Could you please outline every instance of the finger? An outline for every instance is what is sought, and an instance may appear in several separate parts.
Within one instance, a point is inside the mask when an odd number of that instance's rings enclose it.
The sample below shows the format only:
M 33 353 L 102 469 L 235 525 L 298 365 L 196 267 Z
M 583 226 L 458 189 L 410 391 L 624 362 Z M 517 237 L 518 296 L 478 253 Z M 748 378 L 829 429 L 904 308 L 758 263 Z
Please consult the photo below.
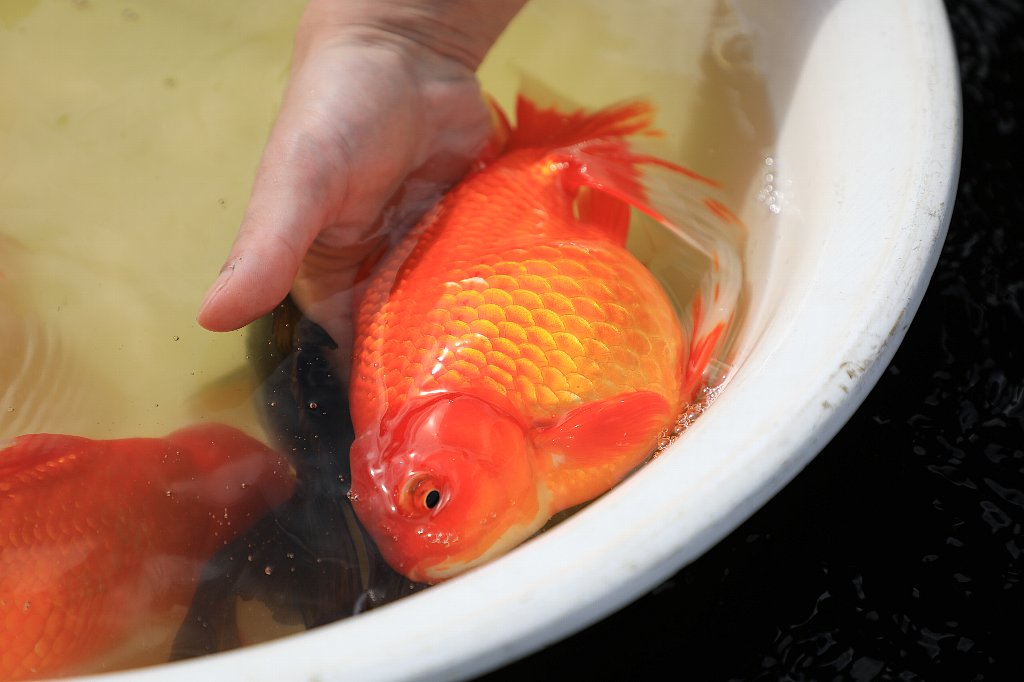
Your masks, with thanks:
M 305 253 L 324 225 L 328 206 L 343 195 L 346 174 L 337 160 L 329 164 L 324 159 L 320 145 L 307 136 L 291 134 L 291 130 L 303 128 L 283 112 L 272 133 L 258 170 L 249 204 L 238 234 L 220 274 L 204 298 L 197 319 L 202 326 L 213 331 L 227 331 L 241 327 L 273 309 L 287 294 Z
M 361 50 L 344 47 L 312 53 L 292 75 L 282 106 L 263 155 L 245 217 L 224 269 L 202 303 L 197 321 L 206 328 L 218 331 L 238 328 L 275 307 L 287 293 L 305 255 L 329 221 L 336 226 L 331 232 L 346 233 L 344 239 L 335 238 L 332 248 L 342 250 L 344 240 L 359 241 L 359 228 L 370 222 L 407 168 L 408 152 L 400 147 L 387 154 L 378 153 L 392 132 L 409 129 L 392 119 L 411 118 L 402 102 L 411 90 L 395 80 L 398 66 L 379 57 L 360 65 Z M 360 182 L 351 184 L 350 169 L 360 167 Z M 365 93 L 384 87 L 368 107 Z M 368 169 L 367 157 L 372 159 L 376 168 Z M 404 142 L 412 137 L 398 135 Z

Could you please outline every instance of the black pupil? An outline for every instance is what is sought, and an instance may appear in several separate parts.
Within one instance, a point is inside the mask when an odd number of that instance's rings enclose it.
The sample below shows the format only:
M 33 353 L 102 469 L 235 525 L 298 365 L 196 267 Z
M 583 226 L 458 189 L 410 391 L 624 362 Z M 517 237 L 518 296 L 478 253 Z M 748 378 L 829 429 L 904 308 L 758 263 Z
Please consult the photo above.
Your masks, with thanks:
M 440 493 L 436 490 L 432 490 L 425 496 L 425 503 L 427 508 L 432 509 L 437 506 L 440 501 Z

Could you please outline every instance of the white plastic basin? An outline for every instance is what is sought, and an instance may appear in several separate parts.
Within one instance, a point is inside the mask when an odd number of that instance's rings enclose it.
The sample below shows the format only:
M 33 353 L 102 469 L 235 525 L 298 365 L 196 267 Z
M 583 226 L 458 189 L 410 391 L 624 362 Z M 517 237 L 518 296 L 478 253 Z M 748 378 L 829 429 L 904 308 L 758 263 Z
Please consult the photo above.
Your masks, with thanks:
M 584 511 L 490 565 L 375 611 L 274 642 L 181 663 L 103 676 L 104 680 L 309 680 L 446 679 L 465 677 L 496 667 L 581 629 L 645 593 L 729 533 L 791 479 L 824 446 L 857 408 L 893 355 L 919 305 L 949 222 L 959 165 L 960 115 L 958 75 L 944 8 L 941 0 L 749 0 L 738 3 L 751 21 L 779 127 L 775 155 L 775 185 L 782 189 L 781 209 L 774 229 L 759 234 L 752 222 L 751 306 L 728 388 L 694 426 L 662 456 Z

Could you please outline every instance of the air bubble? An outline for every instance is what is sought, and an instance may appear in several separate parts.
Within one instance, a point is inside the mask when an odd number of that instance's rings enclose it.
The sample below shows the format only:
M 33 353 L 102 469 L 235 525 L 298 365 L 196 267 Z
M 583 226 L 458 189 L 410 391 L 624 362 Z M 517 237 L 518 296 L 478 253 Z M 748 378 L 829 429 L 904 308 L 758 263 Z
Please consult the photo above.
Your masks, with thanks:
M 762 184 L 757 196 L 757 200 L 768 208 L 768 210 L 774 214 L 779 214 L 782 209 L 783 194 L 779 189 L 776 183 L 776 173 L 768 171 L 763 174 Z M 772 169 L 775 164 L 774 158 L 768 155 L 764 160 L 764 166 L 768 169 Z

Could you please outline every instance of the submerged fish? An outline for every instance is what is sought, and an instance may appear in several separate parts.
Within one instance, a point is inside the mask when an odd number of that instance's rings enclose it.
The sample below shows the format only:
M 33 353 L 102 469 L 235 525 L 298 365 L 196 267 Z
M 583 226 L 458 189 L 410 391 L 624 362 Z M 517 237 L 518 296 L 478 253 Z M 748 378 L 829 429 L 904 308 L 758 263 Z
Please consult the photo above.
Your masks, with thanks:
M 734 231 L 738 221 L 719 202 L 702 197 L 693 205 L 673 206 L 671 180 L 665 210 L 651 199 L 659 191 L 640 167 L 659 169 L 687 190 L 714 184 L 674 164 L 632 152 L 624 137 L 649 131 L 651 107 L 637 102 L 593 113 L 561 113 L 519 98 L 516 129 L 504 123 L 498 151 L 483 159 L 381 262 L 369 280 L 358 312 L 350 400 L 356 437 L 351 452 L 353 506 L 387 561 L 399 572 L 418 582 L 438 582 L 509 550 L 539 530 L 553 515 L 604 493 L 649 457 L 659 437 L 700 387 L 702 374 L 731 319 L 739 280 L 720 271 L 735 264 L 728 240 L 716 238 L 706 221 L 717 221 Z M 693 300 L 691 318 L 684 328 L 662 286 L 625 247 L 632 206 L 673 229 L 707 256 L 713 276 Z M 697 215 L 699 225 L 682 224 Z
M 253 364 L 256 398 L 266 434 L 279 451 L 287 452 L 296 470 L 296 493 L 219 551 L 206 563 L 187 616 L 176 635 L 170 658 L 177 660 L 222 651 L 298 629 L 308 629 L 371 609 L 408 594 L 420 587 L 393 572 L 381 559 L 355 519 L 347 494 L 350 478 L 346 460 L 336 454 L 350 447 L 353 439 L 346 394 L 329 358 L 338 346 L 322 328 L 302 316 L 289 297 L 268 316 L 247 327 L 247 355 Z M 237 616 L 239 600 L 260 603 L 270 614 L 271 622 L 255 629 Z
M 294 475 L 286 459 L 262 443 L 229 426 L 212 424 L 184 428 L 166 437 L 100 441 L 65 435 L 39 434 L 18 436 L 0 452 L 0 679 L 20 679 L 78 672 L 82 665 L 116 650 L 125 640 L 169 619 L 180 621 L 193 594 L 203 561 L 259 519 L 269 508 L 283 502 L 293 493 Z

